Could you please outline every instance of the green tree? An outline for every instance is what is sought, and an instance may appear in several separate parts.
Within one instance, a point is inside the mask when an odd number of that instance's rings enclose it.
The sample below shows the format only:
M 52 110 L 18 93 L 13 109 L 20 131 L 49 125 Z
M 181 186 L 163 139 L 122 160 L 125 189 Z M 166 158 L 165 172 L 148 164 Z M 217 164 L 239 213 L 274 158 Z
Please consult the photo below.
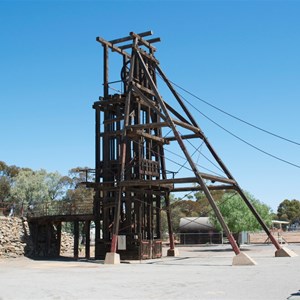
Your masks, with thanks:
M 183 212 L 182 211 L 180 206 L 175 206 L 171 205 L 171 219 L 173 230 L 174 233 L 178 232 L 180 221 L 180 219 L 186 217 L 185 213 Z
M 54 173 L 47 173 L 45 177 L 45 182 L 47 187 L 48 193 L 50 200 L 61 200 L 66 197 L 66 193 L 68 188 L 72 185 L 72 180 L 70 177 L 66 176 L 61 176 L 61 174 L 57 172 L 52 172 Z
M 161 229 L 162 237 L 163 239 L 168 237 L 168 227 L 167 218 L 167 214 L 166 210 L 161 210 L 160 214 L 161 220 Z
M 203 191 L 199 191 L 193 194 L 196 199 L 197 203 L 199 203 L 200 207 L 200 216 L 203 217 L 208 217 L 212 209 L 206 196 Z M 212 191 L 210 192 L 215 201 L 217 202 L 221 200 L 223 196 L 226 192 L 225 190 L 215 190 L 217 191 Z
M 93 203 L 94 191 L 93 189 L 84 187 L 85 186 L 79 186 L 74 189 L 70 189 L 67 191 L 66 200 L 72 201 L 78 204 L 83 203 L 88 203 L 86 204 Z
M 6 176 L 0 176 L 0 202 L 3 202 L 9 199 L 11 187 L 9 180 Z
M 48 201 L 50 200 L 47 186 L 45 180 L 47 174 L 45 170 L 34 171 L 29 169 L 21 169 L 18 174 L 15 178 L 14 185 L 11 190 L 12 198 L 16 204 L 20 204 L 27 205 L 31 203 L 38 203 Z
M 200 215 L 200 205 L 198 202 L 191 200 L 181 200 L 173 204 L 173 210 L 175 207 L 179 208 L 182 213 L 185 217 L 196 217 Z
M 218 206 L 223 216 L 225 221 L 229 228 L 232 233 L 237 235 L 243 231 L 256 231 L 261 230 L 261 226 L 245 203 L 239 195 L 235 193 L 225 193 L 220 201 L 219 200 Z M 269 207 L 258 200 L 248 193 L 246 193 L 248 200 L 250 201 L 266 224 L 267 226 L 271 226 L 272 217 L 271 216 L 271 211 Z M 212 223 L 217 229 L 221 231 L 222 229 L 214 213 L 212 211 L 210 214 L 210 219 Z
M 286 199 L 280 203 L 278 207 L 277 214 L 277 215 L 280 220 L 289 221 L 292 223 L 298 221 L 299 223 L 300 219 L 300 201 L 293 199 L 295 200 L 288 200 Z
M 181 218 L 188 217 L 198 217 L 200 213 L 200 204 L 197 202 L 193 200 L 192 201 L 193 197 L 192 195 L 186 195 L 182 198 L 186 198 L 189 200 L 185 200 L 181 198 L 177 198 L 173 195 L 175 194 L 170 194 L 170 205 L 171 219 L 173 230 L 174 233 L 178 232 L 180 221 Z M 167 231 L 167 222 L 164 221 L 166 220 L 162 220 L 162 225 L 166 226 L 166 228 L 162 227 L 162 231 Z M 163 215 L 161 216 L 166 218 L 166 214 L 161 214 Z M 166 207 L 162 208 L 166 210 Z
M 90 182 L 94 181 L 94 173 L 90 172 L 90 169 L 87 167 L 77 167 L 70 170 L 69 171 L 69 177 L 71 178 L 73 187 L 75 187 L 85 182 Z
M 14 166 L 8 166 L 5 162 L 1 161 L 0 162 L 0 202 L 8 201 L 12 200 L 10 198 L 10 194 L 11 188 L 14 182 L 14 180 L 17 175 L 19 171 L 19 168 L 13 165 Z
M 84 168 L 76 167 L 78 168 L 71 169 L 69 172 L 69 177 L 71 181 L 70 187 L 72 187 L 67 191 L 65 200 L 73 202 L 73 204 L 77 207 L 85 207 L 83 206 L 89 207 L 93 204 L 94 196 L 94 190 L 91 188 L 86 187 L 85 182 L 93 180 L 93 176 L 88 172 L 89 168 Z

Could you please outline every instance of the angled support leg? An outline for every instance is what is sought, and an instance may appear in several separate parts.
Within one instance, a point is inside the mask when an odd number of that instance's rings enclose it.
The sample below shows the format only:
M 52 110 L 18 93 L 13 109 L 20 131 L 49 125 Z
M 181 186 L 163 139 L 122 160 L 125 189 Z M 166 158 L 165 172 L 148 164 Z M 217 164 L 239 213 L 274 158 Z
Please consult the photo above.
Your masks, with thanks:
M 170 203 L 169 194 L 167 194 L 165 198 L 166 205 L 167 211 L 168 232 L 169 234 L 170 248 L 167 252 L 167 256 L 179 256 L 179 252 L 177 248 L 175 248 L 174 234 L 173 231 L 171 219 Z
M 292 257 L 297 256 L 297 254 L 291 250 L 286 247 L 281 247 L 280 245 L 264 222 L 261 217 L 258 213 L 255 208 L 250 201 L 249 201 L 244 193 L 241 188 L 237 185 L 237 190 L 244 201 L 257 220 L 260 224 L 275 247 L 276 247 L 275 257 Z
M 204 192 L 222 227 L 236 255 L 240 255 L 241 252 L 228 227 L 224 220 L 222 215 L 213 198 L 200 173 L 197 168 L 197 167 L 184 144 L 183 140 L 181 136 L 177 130 L 175 125 L 162 98 L 161 97 L 155 84 L 152 79 L 144 62 L 140 54 L 137 51 L 137 56 L 148 80 L 151 87 L 154 92 L 156 97 L 165 116 L 166 121 L 169 125 L 172 130 L 175 137 L 178 143 L 194 173 L 197 179 L 199 184 Z M 247 259 L 247 255 L 243 254 L 245 258 L 245 263 L 239 262 L 242 264 L 256 264 L 251 258 Z M 186 108 L 184 108 L 185 112 L 191 117 Z M 177 100 L 181 98 L 179 96 Z M 193 122 L 197 125 L 195 121 Z

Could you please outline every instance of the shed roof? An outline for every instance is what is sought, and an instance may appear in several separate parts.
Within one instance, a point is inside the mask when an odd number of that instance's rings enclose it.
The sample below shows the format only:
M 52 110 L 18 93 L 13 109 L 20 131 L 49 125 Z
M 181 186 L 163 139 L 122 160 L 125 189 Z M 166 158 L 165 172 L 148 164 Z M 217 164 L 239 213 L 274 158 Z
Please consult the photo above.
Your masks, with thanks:
M 203 232 L 207 232 L 215 230 L 208 217 L 186 217 L 180 219 L 179 230 L 180 233 L 188 233 Z

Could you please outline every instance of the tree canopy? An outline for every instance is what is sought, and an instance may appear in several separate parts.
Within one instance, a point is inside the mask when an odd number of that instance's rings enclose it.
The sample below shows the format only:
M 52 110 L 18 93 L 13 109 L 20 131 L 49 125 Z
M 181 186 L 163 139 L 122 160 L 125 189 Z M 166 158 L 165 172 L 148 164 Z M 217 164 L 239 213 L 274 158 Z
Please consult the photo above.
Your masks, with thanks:
M 63 176 L 57 172 L 48 172 L 42 169 L 35 171 L 28 168 L 21 168 L 14 166 L 9 166 L 4 162 L 0 160 L 0 203 L 13 203 L 20 208 L 24 209 L 30 205 L 42 204 L 47 202 L 51 207 L 51 203 L 59 201 L 73 201 L 78 203 L 87 202 L 92 203 L 93 199 L 93 189 L 87 188 L 79 183 L 87 180 L 86 175 L 77 171 L 87 168 L 75 168 L 70 170 L 68 176 Z
M 234 192 L 232 193 L 224 193 L 224 194 L 218 204 L 218 206 L 231 232 L 238 233 L 244 231 L 256 231 L 261 230 L 261 226 L 240 196 Z M 270 226 L 272 220 L 271 213 L 271 209 L 266 205 L 261 202 L 248 193 L 246 193 L 248 199 L 252 204 L 265 222 L 267 226 Z M 214 213 L 210 211 L 210 219 L 211 221 L 217 229 L 221 230 L 221 226 L 218 221 Z
M 291 223 L 298 222 L 299 224 L 300 220 L 300 201 L 295 199 L 291 200 L 285 199 L 279 204 L 277 212 L 277 215 L 279 219 L 285 221 L 290 221 Z
M 17 167 L 13 165 L 14 166 L 8 166 L 5 162 L 1 161 L 0 162 L 0 202 L 8 201 L 10 199 L 10 195 L 11 189 L 14 179 L 17 175 L 19 171 L 20 168 Z
M 239 195 L 235 192 L 229 192 L 225 190 L 219 190 L 211 192 L 229 228 L 232 233 L 239 233 L 243 231 L 257 231 L 262 229 L 260 225 L 250 210 Z M 177 232 L 179 228 L 180 218 L 189 217 L 209 217 L 211 222 L 217 230 L 222 231 L 222 229 L 204 193 L 200 191 L 195 193 L 189 197 L 187 195 L 182 198 L 176 198 L 172 193 L 170 198 L 171 210 L 171 218 L 174 232 Z M 256 209 L 268 227 L 271 226 L 272 214 L 270 207 L 256 199 L 246 191 L 246 196 Z M 163 223 L 166 227 L 166 223 L 163 219 Z M 165 213 L 162 218 L 166 218 Z M 164 227 L 163 230 L 167 230 Z
M 34 171 L 30 170 L 20 170 L 18 174 L 15 178 L 14 183 L 11 189 L 11 196 L 15 203 L 21 204 L 25 204 L 27 205 L 31 203 L 44 202 L 49 200 L 48 193 L 48 189 L 45 180 L 47 174 L 45 170 Z

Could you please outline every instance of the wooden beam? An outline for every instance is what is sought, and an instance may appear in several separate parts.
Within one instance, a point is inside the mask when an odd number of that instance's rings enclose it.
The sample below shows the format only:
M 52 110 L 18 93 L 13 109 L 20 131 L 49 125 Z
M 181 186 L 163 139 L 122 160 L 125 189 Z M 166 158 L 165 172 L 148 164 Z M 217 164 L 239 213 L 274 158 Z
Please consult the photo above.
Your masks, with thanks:
M 147 88 L 136 82 L 134 82 L 134 86 L 135 86 L 141 90 L 153 96 L 155 96 L 155 94 L 152 90 Z
M 149 43 L 154 43 L 159 42 L 162 40 L 159 38 L 152 38 L 154 39 L 145 40 Z M 132 47 L 132 44 L 125 44 L 127 45 L 119 46 L 120 49 L 125 50 L 123 49 L 128 49 Z M 138 45 L 142 45 L 142 44 L 139 40 Z
M 167 109 L 180 120 L 185 123 L 192 125 L 189 121 L 185 119 L 182 115 L 166 102 L 163 100 L 162 100 Z
M 115 44 L 125 42 L 133 39 L 134 36 L 132 35 L 135 33 L 131 32 L 130 31 L 130 35 L 125 37 L 112 40 L 109 41 L 110 43 Z M 147 32 L 138 33 L 137 35 L 141 37 L 143 37 L 148 36 L 153 34 L 153 31 L 145 31 Z
M 131 58 L 130 54 L 129 54 L 125 51 L 119 48 L 110 42 L 107 41 L 100 37 L 98 37 L 97 36 L 96 41 L 100 42 L 104 47 L 105 45 L 108 46 L 113 51 L 117 52 L 122 55 L 125 56 L 130 59 Z
M 169 127 L 169 124 L 166 122 L 157 122 L 159 123 L 154 123 L 140 124 L 136 124 L 127 126 L 126 129 L 151 129 L 165 127 Z
M 150 186 L 151 185 L 156 186 L 164 184 L 174 184 L 193 183 L 197 183 L 199 180 L 195 177 L 188 177 L 186 178 L 181 178 L 165 179 L 151 180 L 147 180 L 147 184 Z M 214 182 L 221 182 L 223 183 L 235 185 L 236 183 L 234 180 L 226 178 L 215 176 L 208 174 L 204 173 L 200 173 L 200 174 L 203 179 L 210 180 Z M 119 183 L 123 186 L 141 186 L 145 185 L 145 181 L 143 180 L 131 180 L 129 181 L 125 181 L 121 183 Z
M 158 189 L 154 190 L 154 189 L 150 187 L 146 187 L 142 190 L 146 193 L 149 193 L 153 195 L 159 196 L 163 196 L 172 189 L 173 189 L 173 185 L 168 185 L 167 187 L 168 189 L 163 188 L 165 189 L 156 190 Z M 126 192 L 130 192 L 138 194 L 142 193 L 140 188 L 128 187 L 126 188 Z
M 137 48 L 136 47 L 136 52 L 137 50 L 140 54 L 141 55 L 145 57 L 149 60 L 150 60 L 156 64 L 159 64 L 159 62 L 154 56 L 149 54 L 145 51 L 141 50 L 143 49 Z M 152 48 L 154 48 L 153 46 Z
M 169 141 L 167 141 L 163 138 L 146 133 L 141 130 L 137 130 L 133 131 L 128 130 L 127 133 L 128 136 L 132 138 L 134 138 L 136 135 L 141 136 L 147 139 L 149 139 L 155 141 L 159 143 L 165 144 L 169 144 Z
M 165 116 L 153 102 L 153 101 L 147 98 L 137 86 L 136 87 L 134 82 L 133 84 L 133 92 L 137 94 L 139 96 L 146 102 L 147 106 L 148 106 L 153 109 L 156 113 L 157 114 L 158 114 L 164 121 L 166 117 Z
M 201 138 L 200 134 L 191 134 L 189 135 L 182 135 L 181 137 L 183 140 L 186 139 Z M 175 141 L 177 140 L 175 136 L 171 137 L 166 137 L 165 139 L 169 141 Z
M 130 33 L 130 34 L 133 38 L 137 38 L 138 39 L 138 43 L 141 44 L 150 49 L 153 51 L 156 51 L 156 48 L 153 46 L 147 41 L 141 38 L 143 37 L 141 36 L 140 35 L 133 32 Z
M 115 130 L 117 131 L 106 132 L 102 132 L 100 133 L 100 137 L 109 136 L 117 136 L 122 134 L 122 131 L 120 130 Z
M 149 186 L 154 185 L 152 186 L 157 186 L 167 184 L 176 184 L 193 183 L 197 183 L 198 181 L 196 177 L 189 177 L 185 178 L 181 178 L 165 179 L 147 180 L 147 183 L 149 183 Z M 236 185 L 236 181 L 234 180 L 223 177 L 216 176 L 205 173 L 200 173 L 203 179 L 209 180 L 215 182 L 219 182 L 233 185 L 232 189 L 233 187 L 234 189 Z M 112 190 L 115 188 L 112 186 L 107 186 L 113 184 L 113 182 L 107 182 L 105 183 L 89 183 L 89 187 L 93 187 L 98 186 L 99 189 L 108 190 Z M 131 180 L 129 181 L 124 181 L 123 185 L 126 186 L 143 186 L 147 184 L 144 180 Z
M 189 124 L 184 122 L 178 121 L 180 120 L 172 119 L 175 124 L 187 129 L 188 129 L 202 136 L 204 136 L 201 134 L 201 130 L 200 129 Z
M 203 189 L 199 186 L 187 186 L 185 187 L 179 187 L 175 188 L 170 192 L 176 192 L 193 191 L 202 191 Z M 221 185 L 213 186 L 215 185 L 210 185 L 208 186 L 207 186 L 209 190 L 236 190 L 236 187 L 232 185 Z
M 104 119 L 103 124 L 106 124 L 104 125 L 109 124 L 116 122 L 124 120 L 124 116 L 116 118 L 105 120 Z

